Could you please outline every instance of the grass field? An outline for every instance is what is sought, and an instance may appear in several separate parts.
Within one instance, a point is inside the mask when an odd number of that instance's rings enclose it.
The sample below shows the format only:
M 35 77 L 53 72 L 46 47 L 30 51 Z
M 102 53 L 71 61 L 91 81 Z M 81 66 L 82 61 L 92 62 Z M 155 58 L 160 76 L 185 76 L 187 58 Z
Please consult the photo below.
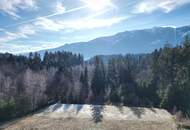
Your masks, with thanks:
M 173 118 L 167 111 L 158 109 L 140 108 L 119 107 L 111 106 L 102 106 L 80 105 L 65 105 L 57 104 L 49 107 L 33 115 L 7 123 L 1 126 L 1 130 L 176 130 L 176 127 Z

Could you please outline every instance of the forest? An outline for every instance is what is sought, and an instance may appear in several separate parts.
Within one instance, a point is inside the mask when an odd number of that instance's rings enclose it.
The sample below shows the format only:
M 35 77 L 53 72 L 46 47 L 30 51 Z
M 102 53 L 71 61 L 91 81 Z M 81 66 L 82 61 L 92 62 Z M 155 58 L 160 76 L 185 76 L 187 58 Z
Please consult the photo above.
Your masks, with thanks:
M 121 105 L 133 107 L 150 107 L 163 108 L 174 114 L 177 112 L 181 111 L 184 116 L 190 116 L 190 41 L 187 36 L 182 43 L 174 47 L 167 42 L 164 47 L 156 50 L 154 52 L 147 54 L 131 54 L 107 56 L 96 56 L 86 62 L 81 54 L 74 54 L 70 52 L 46 52 L 43 57 L 37 53 L 30 53 L 29 56 L 15 55 L 7 53 L 5 54 L 0 54 L 0 122 L 9 120 L 20 117 L 54 103 L 59 102 L 69 104 L 98 104 Z

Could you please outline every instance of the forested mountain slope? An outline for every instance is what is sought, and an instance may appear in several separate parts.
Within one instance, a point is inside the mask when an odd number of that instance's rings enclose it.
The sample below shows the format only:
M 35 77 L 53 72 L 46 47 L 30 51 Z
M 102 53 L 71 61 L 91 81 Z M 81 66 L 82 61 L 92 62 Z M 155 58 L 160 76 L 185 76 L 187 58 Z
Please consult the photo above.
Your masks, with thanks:
M 123 54 L 131 53 L 135 54 L 144 53 L 149 53 L 153 51 L 156 49 L 164 47 L 164 44 L 168 42 L 169 43 L 170 43 L 174 46 L 182 42 L 185 36 L 190 34 L 190 26 L 185 26 L 183 27 L 176 28 L 172 27 L 156 27 L 148 29 L 137 30 L 131 31 L 127 31 L 119 33 L 113 36 L 103 37 L 92 40 L 87 42 L 83 42 L 67 44 L 57 48 L 48 50 L 46 50 L 50 52 L 61 51 L 69 51 L 75 53 L 81 53 L 84 57 L 86 59 L 90 58 L 96 55 L 102 55 Z M 39 54 L 40 52 L 42 55 L 46 52 L 44 51 L 40 51 Z
M 173 47 L 167 43 L 163 48 L 148 54 L 136 55 L 131 54 L 115 56 L 103 62 L 101 57 L 94 57 L 92 61 L 89 62 L 85 62 L 82 55 L 77 54 L 73 54 L 69 52 L 62 52 L 50 53 L 46 52 L 43 60 L 38 53 L 30 54 L 29 57 L 19 56 L 15 56 L 11 54 L 0 54 L 0 122 L 19 117 L 48 105 L 58 102 L 72 104 L 111 104 L 128 106 L 133 107 L 154 107 L 167 109 L 169 112 L 174 113 L 180 111 L 185 115 L 190 115 L 190 44 L 189 37 L 186 37 L 181 45 Z

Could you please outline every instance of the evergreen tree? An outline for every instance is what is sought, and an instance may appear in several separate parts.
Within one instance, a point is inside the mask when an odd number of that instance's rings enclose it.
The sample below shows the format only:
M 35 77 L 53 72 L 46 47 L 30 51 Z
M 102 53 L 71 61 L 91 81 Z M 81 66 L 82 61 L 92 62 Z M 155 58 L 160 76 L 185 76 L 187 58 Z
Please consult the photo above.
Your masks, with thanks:
M 108 98 L 109 102 L 110 102 L 114 104 L 120 103 L 119 90 L 120 83 L 119 80 L 119 72 L 117 66 L 117 61 L 114 57 L 113 59 L 109 60 L 108 67 L 108 73 L 107 78 L 108 82 L 107 87 L 107 91 L 110 92 L 108 97 L 109 99 Z
M 15 101 L 13 100 L 7 100 L 9 101 L 5 100 L 0 100 L 0 122 L 2 122 L 7 121 L 16 117 Z
M 88 76 L 88 70 L 86 66 L 84 72 L 85 73 L 81 73 L 80 80 L 81 85 L 80 96 L 81 100 L 79 101 L 82 103 L 86 103 L 87 101 L 88 96 L 89 92 Z
M 103 63 L 99 57 L 95 57 L 95 67 L 93 77 L 91 83 L 91 87 L 93 95 L 93 102 L 96 103 L 103 103 L 104 101 L 104 96 L 106 84 L 106 80 L 104 67 Z

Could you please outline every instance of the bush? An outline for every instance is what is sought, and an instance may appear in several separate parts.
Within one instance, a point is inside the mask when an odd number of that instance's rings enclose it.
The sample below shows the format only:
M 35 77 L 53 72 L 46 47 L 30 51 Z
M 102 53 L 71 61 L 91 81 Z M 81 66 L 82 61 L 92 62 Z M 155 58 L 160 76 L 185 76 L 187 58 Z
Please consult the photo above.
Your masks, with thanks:
M 15 117 L 15 113 L 16 107 L 15 102 L 12 100 L 7 102 L 3 100 L 1 100 L 0 103 L 0 122 L 3 122 L 11 119 Z

